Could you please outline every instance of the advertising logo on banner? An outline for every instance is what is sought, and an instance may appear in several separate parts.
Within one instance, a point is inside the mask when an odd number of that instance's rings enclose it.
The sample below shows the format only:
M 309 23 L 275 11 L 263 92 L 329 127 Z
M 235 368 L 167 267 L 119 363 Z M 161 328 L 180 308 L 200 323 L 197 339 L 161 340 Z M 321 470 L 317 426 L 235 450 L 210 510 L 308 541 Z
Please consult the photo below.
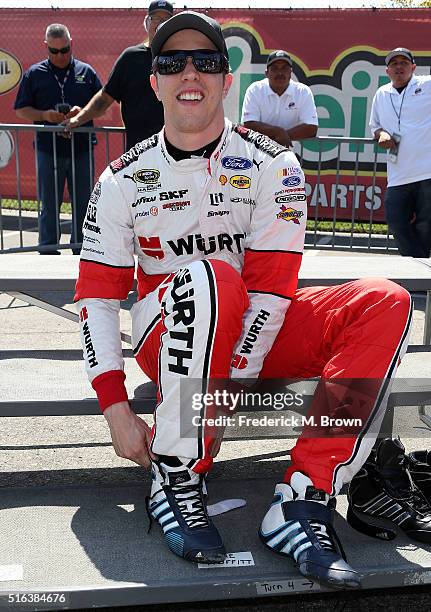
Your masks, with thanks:
M 22 66 L 15 56 L 7 51 L 0 49 L 0 95 L 6 94 L 19 84 L 22 74 Z
M 385 69 L 384 58 L 387 52 L 370 46 L 352 46 L 337 55 L 326 70 L 310 70 L 303 60 L 288 49 L 293 61 L 292 79 L 307 84 L 312 90 L 319 117 L 319 136 L 371 138 L 368 124 L 373 97 L 377 89 L 389 81 Z M 318 217 L 333 218 L 333 206 L 337 206 L 337 218 L 351 218 L 352 205 L 356 210 L 354 217 L 368 219 L 372 207 L 374 220 L 383 220 L 383 193 L 386 183 L 386 152 L 378 152 L 375 185 L 373 179 L 376 144 L 344 144 L 339 148 L 338 143 L 320 143 L 304 140 L 301 162 L 306 176 L 306 190 L 310 207 L 318 207 Z M 239 121 L 245 92 L 250 84 L 265 77 L 267 58 L 272 49 L 266 49 L 259 32 L 247 24 L 230 22 L 223 26 L 229 52 L 230 62 L 235 78 L 226 102 L 227 115 L 235 121 Z M 416 74 L 430 75 L 430 66 L 417 65 Z M 431 53 L 427 52 L 426 59 L 429 64 Z M 320 180 L 317 182 L 318 166 L 320 167 Z M 300 153 L 300 147 L 296 143 L 295 152 Z M 416 62 L 420 59 L 420 54 L 415 53 Z M 319 147 L 321 152 L 319 161 Z
M 239 121 L 245 92 L 250 83 L 265 77 L 266 62 L 270 52 L 284 48 L 291 55 L 293 62 L 292 79 L 308 84 L 315 98 L 319 121 L 318 136 L 358 138 L 371 137 L 368 124 L 373 97 L 378 87 L 388 81 L 384 59 L 389 49 L 401 45 L 411 48 L 417 64 L 416 75 L 430 75 L 431 49 L 429 33 L 429 9 L 414 9 L 415 19 L 411 18 L 411 9 L 290 9 L 211 9 L 209 14 L 221 22 L 226 38 L 234 80 L 225 102 L 226 116 L 234 122 Z M 354 215 L 356 219 L 384 221 L 383 199 L 386 183 L 386 153 L 370 144 L 320 142 L 321 152 L 317 141 L 303 140 L 302 147 L 296 142 L 293 150 L 300 155 L 306 178 L 306 189 L 310 217 L 348 219 Z M 92 65 L 105 84 L 117 58 L 124 49 L 143 40 L 142 22 L 147 10 L 143 7 L 136 9 L 58 9 L 56 20 L 67 25 L 73 34 L 76 57 Z M 49 9 L 2 9 L 0 63 L 0 117 L 3 124 L 18 122 L 13 106 L 24 69 L 44 58 L 36 32 L 41 35 L 53 17 Z M 30 199 L 36 199 L 36 187 L 33 133 L 21 133 L 15 152 L 20 161 L 20 196 Z M 11 140 L 19 133 L 13 131 L 0 137 L 1 189 L 2 198 L 17 198 L 16 165 L 12 163 Z M 94 123 L 99 126 L 122 126 L 119 104 L 113 104 L 106 113 Z M 121 134 L 109 134 L 109 155 L 111 160 L 124 153 Z M 105 148 L 100 141 L 95 150 L 96 167 L 95 178 L 107 164 Z M 247 176 L 247 160 L 225 160 L 224 170 L 234 165 L 238 176 Z M 287 182 L 285 189 L 295 188 L 295 181 Z M 228 179 L 221 173 L 220 182 Z

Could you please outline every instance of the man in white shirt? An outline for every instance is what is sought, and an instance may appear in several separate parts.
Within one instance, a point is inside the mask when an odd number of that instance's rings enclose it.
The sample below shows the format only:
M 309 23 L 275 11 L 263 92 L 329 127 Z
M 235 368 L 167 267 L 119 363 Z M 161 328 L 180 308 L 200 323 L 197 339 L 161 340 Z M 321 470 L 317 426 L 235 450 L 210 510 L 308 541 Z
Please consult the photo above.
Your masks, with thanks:
M 387 168 L 388 186 L 385 196 L 385 207 L 387 221 L 401 255 L 417 257 L 429 257 L 431 248 L 431 76 L 418 76 L 414 74 L 416 67 L 412 53 L 409 49 L 398 47 L 389 53 L 385 58 L 386 70 L 391 82 L 379 88 L 374 96 L 370 119 L 370 128 L 379 145 L 388 150 Z
M 244 99 L 242 113 L 242 122 L 246 127 L 265 134 L 280 144 L 290 147 L 293 141 L 313 137 L 317 134 L 318 121 L 317 112 L 312 93 L 307 85 L 291 80 L 292 68 L 292 60 L 289 54 L 283 50 L 278 50 L 271 53 L 268 57 L 265 79 L 252 83 L 247 89 Z

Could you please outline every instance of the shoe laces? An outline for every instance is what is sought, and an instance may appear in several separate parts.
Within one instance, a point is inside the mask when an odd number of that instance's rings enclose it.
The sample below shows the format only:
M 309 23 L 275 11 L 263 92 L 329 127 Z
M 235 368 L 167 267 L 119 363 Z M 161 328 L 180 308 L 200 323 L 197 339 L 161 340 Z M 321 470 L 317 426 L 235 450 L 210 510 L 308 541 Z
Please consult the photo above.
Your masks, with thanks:
M 332 552 L 337 553 L 341 553 L 342 557 L 346 560 L 346 557 L 340 541 L 332 525 L 328 523 L 324 523 L 316 521 L 310 520 L 309 524 L 313 531 L 322 549 Z
M 207 527 L 209 523 L 209 521 L 203 495 L 201 483 L 191 485 L 185 485 L 174 487 L 171 489 L 181 513 L 188 527 L 192 528 Z
M 413 510 L 422 513 L 431 512 L 431 506 L 420 489 L 414 482 L 409 469 L 409 464 L 407 458 L 403 457 L 400 466 L 406 482 L 400 486 L 392 483 L 390 478 L 383 478 L 384 482 L 389 486 L 389 494 L 393 497 L 395 501 L 407 503 L 411 506 Z
M 410 483 L 410 488 L 405 493 L 405 500 L 412 505 L 415 510 L 421 513 L 425 513 L 430 511 L 431 507 L 427 500 L 425 496 L 419 488 L 414 482 L 411 475 L 407 462 L 405 464 L 405 471 L 407 476 Z

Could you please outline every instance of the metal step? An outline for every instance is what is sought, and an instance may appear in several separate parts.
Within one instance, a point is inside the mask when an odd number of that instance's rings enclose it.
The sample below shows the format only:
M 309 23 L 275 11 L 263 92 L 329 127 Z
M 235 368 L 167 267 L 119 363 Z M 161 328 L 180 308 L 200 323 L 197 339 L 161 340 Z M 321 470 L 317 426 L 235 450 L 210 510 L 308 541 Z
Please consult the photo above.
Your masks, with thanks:
M 5 400 L 0 402 L 0 416 L 15 417 L 44 416 L 95 415 L 101 414 L 97 399 L 90 398 L 81 400 L 29 400 L 25 401 L 13 400 Z M 426 404 L 431 404 L 431 379 L 395 379 L 388 403 L 388 408 L 408 406 L 415 406 Z M 150 382 L 139 386 L 135 390 L 135 397 L 129 400 L 134 411 L 139 414 L 152 414 L 156 405 L 156 386 Z M 291 409 L 300 414 L 306 414 L 307 410 L 317 384 L 317 380 L 297 381 L 285 388 L 294 391 L 299 388 L 303 393 L 304 403 L 301 409 Z M 268 411 L 267 407 L 256 406 L 253 411 L 259 412 Z
M 218 600 L 324 593 L 328 591 L 301 577 L 291 561 L 266 549 L 260 541 L 257 534 L 260 523 L 271 501 L 276 480 L 266 478 L 226 480 L 221 477 L 209 480 L 210 503 L 232 497 L 246 499 L 247 506 L 213 518 L 230 554 L 226 565 L 200 568 L 175 556 L 168 550 L 159 527 L 154 524 L 149 534 L 145 503 L 149 483 L 123 486 L 90 486 L 3 488 L 0 496 L 2 543 L 2 559 L 0 563 L 0 608 L 19 610 L 46 609 L 44 605 L 34 603 L 36 594 L 49 593 L 58 599 L 58 605 L 51 604 L 51 609 L 71 609 Z M 336 528 L 350 564 L 363 574 L 363 589 L 387 588 L 429 583 L 431 574 L 431 548 L 415 543 L 403 535 L 390 542 L 372 539 L 353 530 L 345 523 L 346 497 L 341 494 L 338 499 Z M 8 601 L 8 593 L 14 593 L 13 607 Z

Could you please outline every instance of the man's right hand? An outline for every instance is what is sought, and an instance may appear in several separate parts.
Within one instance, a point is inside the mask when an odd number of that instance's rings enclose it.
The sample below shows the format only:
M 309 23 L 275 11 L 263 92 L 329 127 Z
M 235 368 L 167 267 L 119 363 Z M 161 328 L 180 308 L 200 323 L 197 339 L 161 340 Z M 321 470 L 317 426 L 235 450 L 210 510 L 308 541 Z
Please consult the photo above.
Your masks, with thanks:
M 283 128 L 274 126 L 272 134 L 268 133 L 267 135 L 274 140 L 280 144 L 285 147 L 292 147 L 292 142 L 290 138 L 287 130 Z
M 396 142 L 394 141 L 389 133 L 383 130 L 382 130 L 379 135 L 378 140 L 378 145 L 383 148 L 386 149 L 390 149 L 396 147 Z
M 64 121 L 65 117 L 65 115 L 52 109 L 51 110 L 47 110 L 43 111 L 42 116 L 42 120 L 48 123 L 59 124 Z
M 66 131 L 69 131 L 75 128 L 79 128 L 82 123 L 82 121 L 80 120 L 78 115 L 75 115 L 75 116 L 67 118 L 63 123 L 64 126 Z
M 119 457 L 125 458 L 145 467 L 149 467 L 151 463 L 151 459 L 157 458 L 149 449 L 151 434 L 151 429 L 146 423 L 131 410 L 128 402 L 120 402 L 110 406 L 104 411 L 104 415 L 108 422 L 115 451 Z

